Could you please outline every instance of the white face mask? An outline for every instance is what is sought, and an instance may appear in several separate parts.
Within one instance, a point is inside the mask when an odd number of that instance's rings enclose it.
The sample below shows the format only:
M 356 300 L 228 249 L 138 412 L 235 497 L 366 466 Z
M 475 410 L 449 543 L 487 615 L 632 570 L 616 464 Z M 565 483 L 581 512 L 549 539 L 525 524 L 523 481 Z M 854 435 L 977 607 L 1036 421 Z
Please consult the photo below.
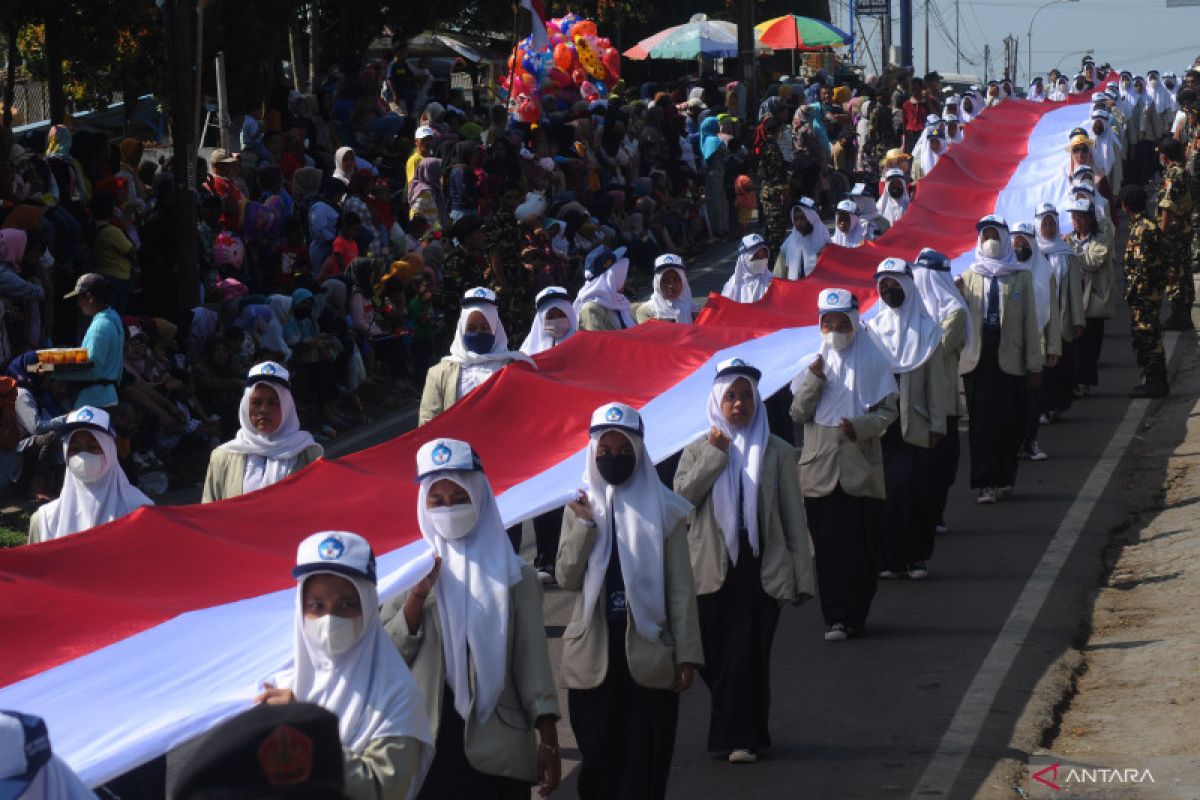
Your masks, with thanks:
M 1002 251 L 1002 246 L 999 240 L 990 239 L 983 242 L 981 248 L 982 254 L 986 257 L 995 259 L 1001 257 Z
M 477 512 L 472 503 L 465 503 L 448 506 L 426 509 L 428 518 L 435 532 L 444 539 L 451 540 L 463 538 L 473 530 L 477 521 Z
M 748 267 L 751 272 L 757 274 L 763 273 L 767 268 L 768 262 L 768 258 L 759 258 L 755 259 L 751 259 L 748 263 Z
M 87 452 L 81 452 L 73 455 L 68 459 L 68 467 L 73 475 L 86 484 L 93 483 L 101 477 L 105 470 L 106 460 L 104 455 Z
M 849 332 L 822 332 L 823 340 L 835 350 L 842 351 L 851 344 L 854 338 L 854 331 Z
M 309 640 L 328 656 L 336 656 L 349 650 L 361 637 L 362 617 L 354 618 L 339 617 L 331 613 L 321 617 L 304 617 L 303 624 L 305 633 Z
M 557 341 L 565 338 L 570 329 L 570 320 L 565 318 L 546 319 L 544 326 L 545 333 L 553 339 Z

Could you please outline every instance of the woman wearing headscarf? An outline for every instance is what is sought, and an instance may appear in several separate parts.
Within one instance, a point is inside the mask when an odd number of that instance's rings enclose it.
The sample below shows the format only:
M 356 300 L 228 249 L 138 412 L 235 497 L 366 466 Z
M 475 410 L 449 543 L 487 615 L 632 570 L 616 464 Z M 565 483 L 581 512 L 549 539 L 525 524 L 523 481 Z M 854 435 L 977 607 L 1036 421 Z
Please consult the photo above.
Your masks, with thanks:
M 843 199 L 837 203 L 835 215 L 835 228 L 831 238 L 832 243 L 850 248 L 856 248 L 862 246 L 866 240 L 865 230 L 859 215 L 857 203 L 851 199 Z
M 358 163 L 356 154 L 352 147 L 344 146 L 337 149 L 334 160 L 334 166 L 333 177 L 348 186 L 350 181 L 358 167 Z
M 962 275 L 962 289 L 972 324 L 960 362 L 968 411 L 972 488 L 978 490 L 977 503 L 992 505 L 1012 491 L 1017 471 L 1017 455 L 1025 434 L 1026 386 L 1038 386 L 1044 364 L 1033 279 L 1030 269 L 1016 260 L 1008 226 L 1003 217 L 988 215 L 977 224 L 978 236 L 973 265 Z
M 940 128 L 934 127 L 927 128 L 923 137 L 924 141 L 919 143 L 914 149 L 913 157 L 914 161 L 912 172 L 912 181 L 918 181 L 930 172 L 941 158 L 945 147 L 945 140 Z
M 709 116 L 700 123 L 699 134 L 705 189 L 705 204 L 711 235 L 723 238 L 729 232 L 729 213 L 726 174 L 726 165 L 729 159 L 729 149 L 719 135 L 719 121 L 716 116 Z
M 375 558 L 369 543 L 357 534 L 340 530 L 314 533 L 299 544 L 292 574 L 297 580 L 292 666 L 266 683 L 254 702 L 279 705 L 297 702 L 313 703 L 337 714 L 344 759 L 344 795 L 349 798 L 415 798 L 433 758 L 434 741 L 416 681 L 381 624 Z
M 886 488 L 885 513 L 882 526 L 882 578 L 908 577 L 919 580 L 927 577 L 934 546 L 935 527 L 938 521 L 936 505 L 938 487 L 933 466 L 933 451 L 945 435 L 950 408 L 944 391 L 947 384 L 939 321 L 928 313 L 914 283 L 912 267 L 902 259 L 888 257 L 879 264 L 875 276 L 882 306 L 864 328 L 891 364 L 899 393 L 899 424 L 888 427 L 881 440 Z
M 810 197 L 801 197 L 798 203 L 791 211 L 792 229 L 785 240 L 775 261 L 773 272 L 774 277 L 792 280 L 798 280 L 811 276 L 816 268 L 819 257 L 830 240 L 830 235 L 816 208 L 815 202 Z
M 202 502 L 211 502 L 241 495 L 272 485 L 303 469 L 323 455 L 323 450 L 308 432 L 301 430 L 291 390 L 290 375 L 286 368 L 273 362 L 264 362 L 253 367 L 249 372 L 238 412 L 239 429 L 235 437 L 212 451 L 202 493 Z
M 1044 82 L 1041 75 L 1033 77 L 1028 89 L 1027 94 L 1025 99 L 1035 102 L 1044 102 L 1046 98 L 1044 91 Z
M 126 193 L 124 197 L 116 198 L 123 209 L 134 220 L 147 211 L 148 191 L 141 177 L 139 168 L 144 151 L 142 141 L 132 138 L 123 138 L 118 147 L 120 158 L 120 168 L 115 175 L 119 178 L 124 178 Z
M 282 326 L 272 309 L 263 304 L 255 303 L 246 306 L 232 324 L 254 337 L 260 353 L 267 353 L 280 358 L 285 364 L 290 358 L 292 352 L 285 339 Z
M 860 325 L 857 298 L 845 289 L 822 290 L 818 300 L 822 343 L 816 359 L 792 381 L 793 401 L 790 411 L 793 420 L 804 424 L 803 448 L 799 459 L 800 485 L 813 544 L 822 613 L 826 627 L 824 641 L 839 642 L 862 632 L 878 582 L 877 539 L 885 487 L 880 438 L 898 417 L 897 387 L 891 362 Z
M 561 588 L 577 593 L 569 623 L 563 635 L 562 683 L 567 687 L 570 719 L 583 758 L 578 781 L 580 797 L 589 800 L 623 797 L 664 798 L 669 777 L 680 693 L 691 686 L 695 669 L 704 665 L 686 526 L 691 504 L 662 485 L 644 443 L 645 430 L 639 412 L 628 406 L 614 402 L 597 408 L 591 419 L 583 489 L 565 511 L 556 572 Z
M 71 152 L 72 146 L 72 136 L 69 128 L 64 125 L 55 125 L 50 128 L 45 152 L 47 163 L 59 189 L 58 201 L 60 205 L 82 209 L 90 200 L 91 186 L 81 165 Z
M 61 429 L 63 456 L 67 468 L 58 498 L 43 505 L 31 515 L 29 526 L 29 544 L 61 538 L 105 524 L 153 503 L 145 494 L 130 484 L 119 462 L 115 438 L 108 412 L 91 406 L 81 406 L 67 415 L 65 424 Z
M 424 158 L 416 167 L 413 180 L 409 183 L 407 195 L 410 215 L 410 219 L 421 216 L 429 221 L 431 230 L 450 230 L 450 218 L 442 187 L 442 160 L 437 158 Z
M 700 310 L 693 298 L 683 260 L 677 255 L 668 253 L 657 257 L 654 264 L 653 290 L 650 299 L 639 305 L 634 313 L 638 324 L 653 320 L 691 324 Z
M 790 176 L 789 167 L 780 150 L 777 141 L 780 131 L 780 123 L 777 116 L 771 115 L 760 125 L 765 137 L 756 149 L 758 175 L 761 188 L 760 201 L 763 217 L 763 236 L 771 253 L 777 253 L 788 233 L 790 227 L 787 215 Z
M 1039 422 L 1052 422 L 1072 405 L 1076 367 L 1076 341 L 1083 334 L 1086 324 L 1081 261 L 1071 245 L 1060 235 L 1058 210 L 1053 204 L 1045 203 L 1037 208 L 1037 247 L 1050 266 L 1057 289 L 1057 295 L 1052 302 L 1052 313 L 1058 315 L 1061 338 L 1060 356 L 1057 365 L 1043 369 Z
M 584 283 L 574 301 L 579 330 L 597 331 L 604 330 L 621 330 L 636 325 L 628 299 L 623 293 L 630 261 L 602 245 L 588 253 L 584 263 Z
M 1060 76 L 1055 82 L 1053 86 L 1047 95 L 1047 99 L 1051 101 L 1060 102 L 1064 101 L 1068 98 L 1069 92 L 1069 82 L 1065 76 Z
M 1078 256 L 1082 273 L 1085 326 L 1084 332 L 1077 338 L 1076 359 L 1076 397 L 1086 397 L 1098 383 L 1098 363 L 1103 342 L 1105 321 L 1112 316 L 1115 302 L 1114 271 L 1112 260 L 1113 243 L 1110 226 L 1102 226 L 1097 218 L 1094 203 L 1081 198 L 1068 207 L 1073 228 L 1064 238 Z
M 674 490 L 695 506 L 688 535 L 705 663 L 700 672 L 713 697 L 707 751 L 727 754 L 730 763 L 753 763 L 759 750 L 769 747 L 770 652 L 782 605 L 800 605 L 816 593 L 809 535 L 792 444 L 770 434 L 766 408 L 757 388 L 762 372 L 736 358 L 719 363 L 707 407 L 710 432 L 685 448 L 674 478 Z
M 528 798 L 531 784 L 540 782 L 543 796 L 557 787 L 561 772 L 556 723 L 560 715 L 545 631 L 540 584 L 534 570 L 520 559 L 509 545 L 491 487 L 476 454 L 466 442 L 446 438 L 429 441 L 418 450 L 418 523 L 422 536 L 434 554 L 435 564 L 428 576 L 383 609 L 384 623 L 422 692 L 437 751 L 419 798 Z
M 1036 461 L 1046 460 L 1049 456 L 1039 447 L 1037 439 L 1042 403 L 1042 393 L 1045 387 L 1045 372 L 1058 366 L 1062 343 L 1061 322 L 1057 300 L 1059 291 L 1053 268 L 1038 247 L 1038 232 L 1031 223 L 1023 222 L 1014 226 L 1012 233 L 1014 253 L 1018 262 L 1028 268 L 1033 279 L 1034 293 L 1044 366 L 1042 382 L 1036 387 L 1030 387 L 1027 394 L 1026 431 L 1018 456 Z
M 888 221 L 889 225 L 894 225 L 903 215 L 907 210 L 911 202 L 908 178 L 902 169 L 892 168 L 885 171 L 883 177 L 883 185 L 880 198 L 877 202 L 877 208 L 881 217 Z
M 740 303 L 755 303 L 764 296 L 773 277 L 769 269 L 769 259 L 770 249 L 762 236 L 755 234 L 748 234 L 741 239 L 733 273 L 723 287 L 721 293 L 725 297 Z
M 532 365 L 534 361 L 524 352 L 508 350 L 508 338 L 498 313 L 495 293 L 485 287 L 474 287 L 465 293 L 449 354 L 428 371 L 420 405 L 418 425 L 423 425 L 453 405 L 512 361 L 523 361 Z

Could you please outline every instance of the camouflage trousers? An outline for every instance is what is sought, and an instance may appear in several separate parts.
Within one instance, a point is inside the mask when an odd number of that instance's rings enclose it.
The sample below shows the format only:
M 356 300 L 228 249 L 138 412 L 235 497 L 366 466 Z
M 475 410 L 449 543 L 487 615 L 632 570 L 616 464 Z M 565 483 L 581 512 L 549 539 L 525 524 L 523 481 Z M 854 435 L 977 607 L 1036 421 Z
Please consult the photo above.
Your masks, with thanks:
M 1191 310 L 1195 302 L 1195 293 L 1193 274 L 1197 267 L 1196 263 L 1198 246 L 1195 229 L 1191 225 L 1181 226 L 1163 237 L 1162 255 L 1168 270 L 1166 297 L 1171 306 L 1172 313 L 1179 313 L 1190 316 Z
M 1135 280 L 1127 284 L 1126 295 L 1131 315 L 1131 340 L 1136 361 L 1149 383 L 1166 383 L 1167 372 L 1163 342 L 1160 325 L 1161 304 L 1163 293 L 1161 287 L 1142 283 Z

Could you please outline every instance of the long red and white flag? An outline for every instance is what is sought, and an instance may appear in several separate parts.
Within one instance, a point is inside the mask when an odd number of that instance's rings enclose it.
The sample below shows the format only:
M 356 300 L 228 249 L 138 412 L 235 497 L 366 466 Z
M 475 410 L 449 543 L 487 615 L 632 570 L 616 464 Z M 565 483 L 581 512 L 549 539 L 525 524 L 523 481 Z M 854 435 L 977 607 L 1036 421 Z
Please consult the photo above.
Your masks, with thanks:
M 775 281 L 761 302 L 746 306 L 714 296 L 694 326 L 651 323 L 620 332 L 582 333 L 537 358 L 538 369 L 512 364 L 447 412 L 415 431 L 353 456 L 319 463 L 276 486 L 214 505 L 146 508 L 109 525 L 47 543 L 0 551 L 0 707 L 43 716 L 57 752 L 93 787 L 127 771 L 248 707 L 261 681 L 288 665 L 291 648 L 294 581 L 289 575 L 298 542 L 316 530 L 352 530 L 367 537 L 378 555 L 382 598 L 387 599 L 427 573 L 431 560 L 416 525 L 415 453 L 422 443 L 440 435 L 464 439 L 479 452 L 508 524 L 565 503 L 580 485 L 590 411 L 608 401 L 621 401 L 642 409 L 650 452 L 658 460 L 680 449 L 706 430 L 705 403 L 717 361 L 737 355 L 763 370 L 763 393 L 775 392 L 805 366 L 817 349 L 816 299 L 822 288 L 850 288 L 868 309 L 877 297 L 872 279 L 877 263 L 888 255 L 911 259 L 926 246 L 954 256 L 958 271 L 969 264 L 978 218 L 990 213 L 1027 221 L 1040 201 L 1062 202 L 1068 190 L 1064 168 L 1068 132 L 1087 118 L 1085 107 L 1009 101 L 985 111 L 924 180 L 908 213 L 880 239 L 855 250 L 830 245 L 812 277 L 800 282 Z

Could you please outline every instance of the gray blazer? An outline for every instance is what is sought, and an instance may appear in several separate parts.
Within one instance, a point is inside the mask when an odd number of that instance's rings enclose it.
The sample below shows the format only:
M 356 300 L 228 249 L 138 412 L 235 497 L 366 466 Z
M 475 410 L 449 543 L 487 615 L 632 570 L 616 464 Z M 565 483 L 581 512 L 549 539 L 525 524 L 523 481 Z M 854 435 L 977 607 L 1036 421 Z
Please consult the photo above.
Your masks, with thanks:
M 946 405 L 946 391 L 947 379 L 943 354 L 943 345 L 939 344 L 924 364 L 916 369 L 899 375 L 899 417 L 903 439 L 909 444 L 927 449 L 931 447 L 930 435 L 934 433 L 942 435 L 946 433 L 946 418 L 955 406 Z
M 1089 319 L 1106 319 L 1113 316 L 1115 301 L 1113 255 L 1113 238 L 1111 225 L 1101 220 L 1099 229 L 1093 234 L 1085 244 L 1078 244 L 1072 236 L 1071 242 L 1079 256 L 1082 273 L 1085 317 Z
M 1029 372 L 1040 372 L 1044 363 L 1041 342 L 1042 333 L 1038 328 L 1032 276 L 1028 271 L 1020 271 L 996 279 L 1000 284 L 1000 300 L 1001 336 L 998 355 L 1000 369 L 1007 374 L 1020 377 Z M 981 350 L 983 325 L 989 278 L 969 269 L 963 275 L 963 294 L 970 311 L 972 330 L 971 340 L 962 353 L 959 368 L 960 374 L 971 373 L 978 365 Z
M 419 409 L 418 425 L 424 425 L 438 415 L 446 410 L 459 400 L 459 382 L 461 367 L 457 362 L 443 360 L 428 369 Z
M 243 495 L 243 487 L 246 465 L 246 454 L 233 452 L 219 447 L 212 451 L 203 487 L 201 503 L 207 503 Z M 323 447 L 314 443 L 299 454 L 291 474 L 295 474 L 315 461 L 323 455 Z

